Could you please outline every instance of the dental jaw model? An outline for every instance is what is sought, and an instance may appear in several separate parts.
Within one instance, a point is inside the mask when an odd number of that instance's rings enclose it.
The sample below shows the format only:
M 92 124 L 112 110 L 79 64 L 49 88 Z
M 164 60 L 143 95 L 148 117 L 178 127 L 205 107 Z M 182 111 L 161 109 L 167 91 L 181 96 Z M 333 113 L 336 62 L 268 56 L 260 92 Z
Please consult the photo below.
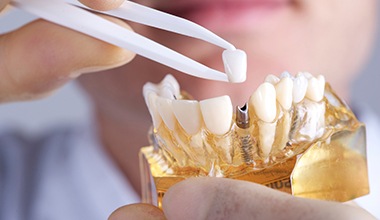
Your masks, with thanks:
M 158 84 L 147 83 L 142 90 L 153 121 L 153 128 L 150 136 L 152 146 L 142 148 L 140 155 L 143 195 L 143 201 L 160 206 L 162 198 L 169 187 L 186 178 L 203 176 L 222 177 L 254 182 L 298 196 L 343 202 L 369 193 L 365 151 L 365 126 L 359 122 L 345 103 L 339 99 L 321 75 L 315 77 L 308 73 L 299 73 L 295 77 L 286 72 L 279 77 L 270 74 L 251 96 L 247 103 L 241 107 L 237 106 L 235 113 L 229 96 L 222 96 L 201 101 L 191 100 L 188 94 L 180 91 L 179 83 L 169 74 Z
M 252 95 L 246 104 L 236 108 L 235 114 L 229 96 L 224 96 L 201 101 L 190 100 L 189 95 L 180 92 L 179 85 L 173 77 L 169 75 L 158 85 L 148 83 L 144 88 L 144 96 L 153 120 L 153 129 L 151 135 L 152 146 L 142 148 L 140 156 L 142 167 L 143 201 L 160 206 L 163 195 L 170 186 L 186 178 L 200 176 L 224 177 L 254 182 L 299 196 L 339 201 L 346 201 L 368 193 L 368 183 L 365 153 L 365 126 L 357 121 L 350 109 L 339 99 L 324 80 L 323 76 L 314 77 L 306 72 L 295 76 L 285 73 L 279 78 L 270 74 L 265 81 Z M 221 72 L 206 66 L 136 33 L 119 26 L 90 12 L 91 10 L 76 0 L 14 0 L 9 3 L 14 7 L 49 21 L 85 34 L 136 53 L 187 74 L 206 79 L 237 83 L 245 81 L 247 62 L 246 54 L 228 42 L 206 29 L 190 21 L 149 8 L 131 1 L 126 1 L 117 9 L 100 13 L 202 40 L 224 49 L 222 56 L 225 69 Z

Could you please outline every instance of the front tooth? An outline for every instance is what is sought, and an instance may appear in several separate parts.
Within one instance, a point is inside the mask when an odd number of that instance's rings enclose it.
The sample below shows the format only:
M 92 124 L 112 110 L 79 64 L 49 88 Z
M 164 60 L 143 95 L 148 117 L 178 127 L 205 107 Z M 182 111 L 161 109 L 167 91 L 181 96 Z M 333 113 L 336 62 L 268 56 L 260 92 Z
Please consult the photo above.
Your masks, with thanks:
M 266 158 L 268 157 L 271 151 L 273 143 L 274 143 L 276 127 L 277 122 L 272 123 L 268 123 L 260 121 L 259 122 L 258 124 L 259 128 L 259 138 L 260 142 L 259 146 L 261 150 L 262 154 L 263 157 Z
M 320 75 L 317 78 L 313 77 L 309 79 L 308 84 L 306 95 L 306 97 L 313 101 L 317 102 L 321 101 L 324 95 L 325 81 L 325 80 L 324 76 Z
M 158 97 L 156 93 L 154 92 L 148 92 L 146 98 L 147 96 L 147 103 L 148 109 L 151 115 L 153 122 L 153 126 L 156 128 L 158 128 L 162 121 L 162 120 L 159 113 L 157 109 L 157 101 Z
M 298 103 L 303 100 L 303 99 L 305 96 L 307 90 L 308 84 L 307 78 L 302 74 L 297 74 L 297 75 L 294 80 L 293 87 L 293 92 L 292 90 L 293 97 L 293 101 L 294 103 Z
M 217 135 L 222 135 L 228 132 L 230 129 L 233 113 L 232 103 L 229 96 L 223 96 L 200 101 L 200 106 L 204 121 L 206 126 L 209 131 Z
M 255 110 L 257 116 L 262 120 L 266 122 L 272 122 L 275 118 L 277 113 L 276 106 L 276 91 L 274 87 L 271 83 L 266 82 L 262 83 L 259 87 L 253 94 L 250 98 L 250 102 L 253 106 Z
M 172 100 L 166 98 L 158 97 L 156 103 L 157 109 L 162 119 L 166 125 L 170 130 L 174 130 L 176 121 L 175 116 L 173 112 L 172 104 Z
M 268 82 L 274 85 L 278 83 L 280 80 L 277 76 L 270 74 L 271 75 L 267 75 L 265 79 L 265 82 Z
M 237 49 L 235 50 L 227 50 L 223 51 L 222 56 L 226 74 L 227 74 L 229 82 L 237 83 L 246 81 L 247 65 L 247 56 L 245 52 L 241 50 Z
M 199 104 L 199 102 L 194 100 L 173 100 L 172 103 L 173 112 L 182 128 L 190 135 L 192 135 L 196 134 L 200 130 L 202 122 L 202 118 L 200 109 Z
M 287 77 L 283 78 L 282 78 L 279 83 L 275 85 L 276 92 L 277 98 L 278 101 L 285 110 L 289 110 L 291 108 L 292 104 L 292 99 L 293 85 L 293 81 L 291 78 Z

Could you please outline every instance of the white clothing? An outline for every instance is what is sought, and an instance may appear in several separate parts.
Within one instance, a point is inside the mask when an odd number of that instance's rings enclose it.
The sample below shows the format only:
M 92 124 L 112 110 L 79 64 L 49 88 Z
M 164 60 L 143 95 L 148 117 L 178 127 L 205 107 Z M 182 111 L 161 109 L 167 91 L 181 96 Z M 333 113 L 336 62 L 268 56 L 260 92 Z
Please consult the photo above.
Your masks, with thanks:
M 88 125 L 80 128 L 56 130 L 39 139 L 30 139 L 16 132 L 6 132 L 0 136 L 0 220 L 99 220 L 105 220 L 117 208 L 123 205 L 139 202 L 139 197 L 108 156 L 99 145 Z

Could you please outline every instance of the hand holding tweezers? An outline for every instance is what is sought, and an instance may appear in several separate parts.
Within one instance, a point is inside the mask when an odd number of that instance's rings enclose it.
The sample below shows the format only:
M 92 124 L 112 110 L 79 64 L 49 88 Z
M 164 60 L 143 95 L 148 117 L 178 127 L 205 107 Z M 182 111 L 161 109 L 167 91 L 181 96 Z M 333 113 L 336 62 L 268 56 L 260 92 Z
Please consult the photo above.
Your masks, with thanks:
M 41 0 L 12 0 L 11 5 L 35 15 L 44 19 L 88 35 L 117 46 L 121 47 L 190 75 L 202 78 L 221 81 L 242 82 L 245 80 L 246 72 L 246 55 L 244 51 L 238 50 L 231 44 L 208 30 L 190 21 L 129 1 L 125 1 L 120 8 L 104 12 L 96 11 L 98 12 L 131 21 L 200 39 L 216 45 L 225 49 L 223 53 L 223 58 L 226 74 L 210 68 L 187 57 L 136 33 L 113 23 L 81 8 L 85 8 L 94 11 L 75 0 Z

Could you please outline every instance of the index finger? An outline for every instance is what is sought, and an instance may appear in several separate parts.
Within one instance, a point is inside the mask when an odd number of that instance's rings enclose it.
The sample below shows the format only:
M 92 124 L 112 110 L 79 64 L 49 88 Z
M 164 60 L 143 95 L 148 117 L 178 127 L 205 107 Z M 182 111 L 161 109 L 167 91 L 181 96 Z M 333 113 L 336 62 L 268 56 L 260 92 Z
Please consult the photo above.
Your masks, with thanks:
M 96 10 L 105 11 L 117 8 L 125 1 L 123 0 L 79 0 L 79 1 L 87 6 Z

